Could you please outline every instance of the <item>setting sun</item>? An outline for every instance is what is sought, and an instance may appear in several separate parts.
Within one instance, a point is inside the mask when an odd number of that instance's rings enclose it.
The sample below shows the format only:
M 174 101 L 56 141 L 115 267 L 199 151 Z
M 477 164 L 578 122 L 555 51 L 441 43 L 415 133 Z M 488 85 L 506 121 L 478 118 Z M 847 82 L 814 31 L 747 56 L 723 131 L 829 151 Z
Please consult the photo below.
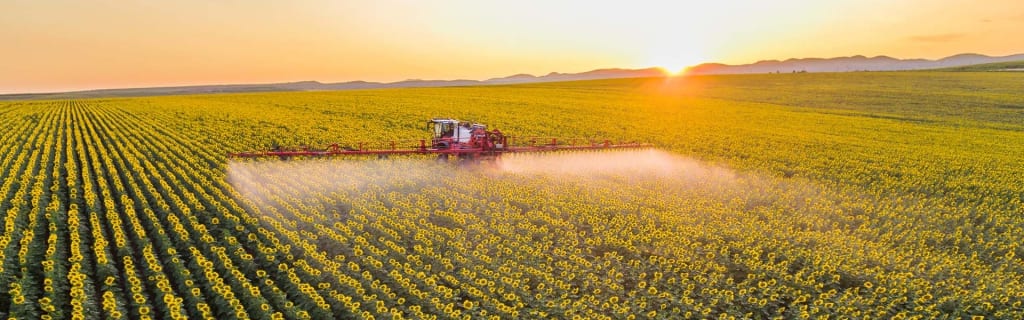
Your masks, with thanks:
M 664 50 L 658 53 L 652 54 L 648 61 L 647 59 L 646 65 L 661 67 L 669 76 L 675 76 L 684 72 L 686 68 L 709 61 L 704 57 L 698 54 L 694 54 L 698 51 L 691 49 L 683 48 L 680 45 L 680 48 L 669 50 Z

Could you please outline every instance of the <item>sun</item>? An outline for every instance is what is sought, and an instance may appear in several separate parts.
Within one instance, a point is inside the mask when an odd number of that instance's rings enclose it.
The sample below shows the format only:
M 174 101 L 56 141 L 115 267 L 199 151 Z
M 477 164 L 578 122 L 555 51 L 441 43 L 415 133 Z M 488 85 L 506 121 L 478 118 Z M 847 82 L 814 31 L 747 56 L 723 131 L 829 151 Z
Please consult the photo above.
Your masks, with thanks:
M 677 76 L 683 74 L 687 68 L 706 62 L 707 61 L 694 56 L 688 56 L 684 54 L 679 54 L 677 55 L 669 55 L 656 59 L 651 60 L 649 64 L 662 69 L 669 76 Z
M 679 67 L 677 64 L 676 67 L 663 67 L 665 66 L 660 67 L 666 74 L 668 76 L 673 77 L 681 75 L 685 70 L 686 67 Z
M 687 68 L 703 63 L 709 62 L 702 51 L 691 46 L 681 45 L 663 45 L 657 48 L 652 48 L 644 60 L 646 65 L 661 68 L 669 76 L 677 76 L 683 74 Z

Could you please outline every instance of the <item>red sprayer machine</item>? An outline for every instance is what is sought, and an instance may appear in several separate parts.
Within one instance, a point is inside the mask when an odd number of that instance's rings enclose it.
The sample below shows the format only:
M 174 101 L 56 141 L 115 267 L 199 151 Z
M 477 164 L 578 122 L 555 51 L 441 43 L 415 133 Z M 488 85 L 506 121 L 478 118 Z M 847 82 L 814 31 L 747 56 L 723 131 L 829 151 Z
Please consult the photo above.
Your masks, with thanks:
M 356 147 L 348 146 L 343 147 L 336 143 L 321 149 L 306 147 L 276 147 L 263 151 L 228 153 L 230 157 L 244 158 L 257 157 L 278 157 L 284 159 L 295 157 L 311 157 L 357 155 L 375 155 L 382 159 L 392 155 L 437 155 L 438 160 L 448 160 L 451 156 L 463 162 L 493 161 L 499 159 L 503 154 L 510 153 L 545 152 L 575 150 L 591 150 L 645 148 L 651 145 L 636 142 L 614 143 L 608 140 L 542 138 L 536 137 L 518 138 L 507 135 L 496 129 L 488 131 L 485 125 L 446 118 L 436 118 L 426 122 L 432 135 L 430 140 L 419 140 L 417 145 L 401 147 L 394 141 L 380 148 L 364 148 L 364 143 L 359 143 Z

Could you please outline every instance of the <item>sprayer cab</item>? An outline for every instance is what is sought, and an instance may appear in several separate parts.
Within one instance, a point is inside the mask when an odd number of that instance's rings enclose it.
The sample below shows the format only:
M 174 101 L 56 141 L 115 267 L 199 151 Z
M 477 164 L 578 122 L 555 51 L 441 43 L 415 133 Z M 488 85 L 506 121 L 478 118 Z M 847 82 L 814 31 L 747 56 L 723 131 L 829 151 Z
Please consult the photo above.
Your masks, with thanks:
M 499 131 L 488 132 L 485 125 L 445 118 L 435 118 L 428 121 L 428 128 L 432 133 L 432 147 L 436 149 L 463 149 L 476 148 L 493 149 L 496 145 L 489 140 L 494 140 L 495 135 L 500 135 Z M 492 139 L 487 139 L 489 135 Z

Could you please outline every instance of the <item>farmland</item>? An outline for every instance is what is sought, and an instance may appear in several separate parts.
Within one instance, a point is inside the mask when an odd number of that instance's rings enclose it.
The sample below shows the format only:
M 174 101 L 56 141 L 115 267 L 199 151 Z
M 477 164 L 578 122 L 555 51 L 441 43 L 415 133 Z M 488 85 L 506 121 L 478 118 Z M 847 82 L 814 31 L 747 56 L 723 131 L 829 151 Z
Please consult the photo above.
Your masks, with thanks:
M 1024 95 L 1020 95 L 1022 73 L 901 72 L 897 73 L 794 74 L 608 80 L 506 86 L 210 95 L 0 102 L 0 222 L 0 316 L 22 318 L 450 318 L 801 318 L 842 315 L 857 318 L 1023 318 L 1024 312 Z M 441 115 L 473 120 L 512 134 L 638 140 L 656 144 L 661 151 L 550 156 L 559 161 L 593 166 L 592 172 L 556 169 L 548 157 L 507 159 L 521 170 L 465 170 L 426 159 L 231 160 L 224 153 L 285 145 L 322 145 L 333 142 L 409 141 L 426 137 L 424 120 Z M 660 164 L 637 168 L 587 163 L 592 159 L 621 163 L 643 158 Z

